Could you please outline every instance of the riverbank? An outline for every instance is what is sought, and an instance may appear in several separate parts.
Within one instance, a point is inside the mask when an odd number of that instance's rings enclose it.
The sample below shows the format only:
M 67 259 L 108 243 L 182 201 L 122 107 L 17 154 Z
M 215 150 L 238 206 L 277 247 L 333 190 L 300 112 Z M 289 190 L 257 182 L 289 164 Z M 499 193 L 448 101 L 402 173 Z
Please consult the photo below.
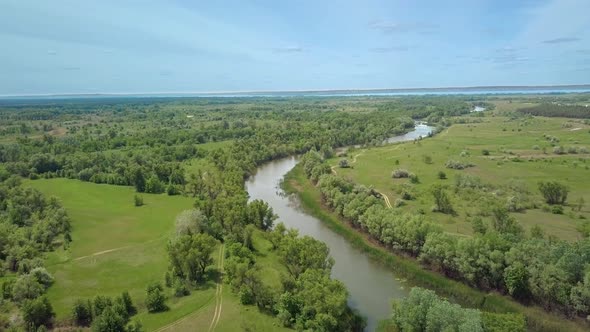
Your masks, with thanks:
M 497 293 L 488 293 L 471 288 L 460 282 L 449 279 L 435 272 L 426 270 L 414 259 L 397 255 L 370 240 L 365 234 L 353 228 L 334 213 L 322 205 L 320 193 L 305 176 L 300 165 L 296 165 L 285 177 L 281 187 L 288 193 L 298 195 L 302 206 L 307 212 L 320 220 L 331 229 L 342 236 L 354 246 L 364 252 L 370 257 L 390 269 L 398 276 L 406 278 L 411 284 L 434 290 L 440 295 L 448 298 L 462 305 L 487 311 L 500 313 L 511 312 L 522 313 L 527 319 L 527 327 L 533 331 L 586 331 L 588 326 L 580 320 L 572 321 L 553 313 L 549 313 L 538 307 L 531 307 L 525 306 Z

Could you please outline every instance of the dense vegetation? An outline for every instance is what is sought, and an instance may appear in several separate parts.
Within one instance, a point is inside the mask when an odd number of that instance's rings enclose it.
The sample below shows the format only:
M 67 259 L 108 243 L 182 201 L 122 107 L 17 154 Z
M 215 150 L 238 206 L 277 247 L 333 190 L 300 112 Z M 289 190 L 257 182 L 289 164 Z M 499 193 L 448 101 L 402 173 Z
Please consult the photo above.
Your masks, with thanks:
M 457 331 L 462 332 L 505 331 L 522 332 L 526 331 L 525 321 L 522 316 L 510 314 L 496 314 L 484 312 L 474 309 L 467 309 L 451 303 L 439 297 L 432 291 L 419 288 L 412 288 L 408 297 L 400 301 L 395 302 L 391 321 L 389 323 L 399 331 Z
M 22 310 L 22 323 L 34 329 L 40 326 L 52 327 L 54 314 L 51 305 L 43 295 L 54 281 L 53 276 L 43 267 L 44 263 L 42 253 L 53 250 L 57 246 L 68 246 L 71 240 L 70 233 L 70 225 L 68 215 L 59 202 L 55 198 L 48 199 L 37 190 L 22 187 L 19 178 L 10 177 L 4 179 L 0 186 L 0 276 L 5 276 L 2 286 L 1 301 L 16 305 Z M 7 328 L 8 322 L 2 319 L 0 323 L 0 329 Z
M 541 230 L 536 229 L 527 237 L 521 225 L 509 215 L 505 205 L 492 206 L 493 222 L 489 227 L 479 222 L 474 223 L 476 233 L 473 238 L 457 237 L 444 232 L 435 224 L 422 215 L 403 213 L 396 209 L 388 209 L 380 198 L 380 194 L 374 190 L 354 183 L 332 174 L 319 153 L 311 151 L 302 158 L 303 168 L 312 181 L 316 182 L 326 204 L 355 227 L 366 232 L 383 245 L 395 251 L 402 252 L 417 258 L 427 266 L 452 278 L 460 279 L 472 286 L 487 290 L 493 289 L 509 294 L 520 301 L 540 303 L 547 309 L 560 311 L 569 315 L 585 317 L 590 314 L 590 272 L 586 268 L 590 262 L 590 239 L 572 243 L 545 236 Z M 441 197 L 445 189 L 439 186 L 432 192 Z M 449 212 L 448 201 L 443 206 L 436 207 L 443 212 Z
M 523 303 L 538 303 L 551 310 L 582 317 L 590 314 L 590 240 L 572 243 L 558 240 L 537 228 L 528 234 L 508 212 L 523 211 L 536 204 L 518 184 L 497 187 L 468 174 L 456 177 L 455 185 L 435 185 L 427 191 L 435 200 L 435 212 L 453 217 L 458 212 L 452 197 L 478 197 L 490 204 L 480 215 L 492 219 L 492 223 L 474 217 L 474 239 L 449 235 L 422 213 L 403 212 L 385 207 L 382 193 L 335 175 L 326 160 L 340 154 L 335 148 L 354 145 L 365 147 L 381 146 L 388 137 L 408 132 L 416 120 L 424 120 L 441 130 L 454 123 L 481 124 L 483 115 L 463 116 L 479 105 L 491 111 L 496 105 L 478 97 L 429 97 L 393 98 L 181 99 L 64 101 L 53 103 L 21 103 L 0 107 L 0 247 L 2 295 L 0 329 L 91 328 L 95 331 L 142 331 L 140 320 L 176 311 L 191 294 L 207 292 L 212 284 L 225 282 L 242 305 L 254 307 L 283 326 L 299 330 L 328 331 L 360 331 L 366 322 L 348 306 L 348 292 L 342 283 L 330 277 L 333 262 L 326 244 L 283 227 L 268 204 L 259 200 L 249 201 L 243 182 L 264 162 L 296 154 L 305 154 L 301 163 L 307 176 L 317 185 L 327 206 L 379 243 L 395 252 L 414 257 L 429 268 L 475 287 L 509 294 Z M 64 282 L 56 272 L 53 276 L 43 267 L 49 252 L 59 250 L 65 259 L 50 258 L 52 264 L 92 257 L 98 250 L 74 257 L 67 254 L 72 237 L 69 216 L 56 198 L 49 198 L 21 183 L 26 178 L 32 180 L 58 178 L 69 183 L 89 182 L 98 184 L 132 187 L 136 193 L 127 203 L 129 209 L 150 209 L 150 202 L 167 198 L 193 200 L 193 208 L 177 215 L 174 234 L 163 234 L 161 251 L 168 264 L 167 273 L 150 276 L 155 282 L 138 285 L 141 294 L 123 288 L 104 296 L 98 291 L 67 301 L 68 318 L 55 314 L 66 306 L 45 294 L 50 285 Z M 519 316 L 500 317 L 459 307 L 419 289 L 395 307 L 393 324 L 402 331 L 435 324 L 434 329 L 506 330 L 507 326 L 490 327 L 503 319 L 516 330 L 523 328 Z M 393 202 L 398 208 L 417 197 L 414 186 L 424 182 L 423 176 L 397 163 L 391 177 L 410 181 L 402 187 L 402 199 Z M 540 182 L 539 190 L 557 214 L 567 201 L 569 188 L 559 181 Z M 478 167 L 470 161 L 467 149 L 458 156 L 449 156 L 436 177 L 444 181 L 450 173 Z M 586 149 L 561 146 L 554 154 L 585 155 Z M 340 159 L 338 164 L 342 170 L 354 170 L 354 159 Z M 425 310 L 422 320 L 412 315 L 414 304 Z M 544 139 L 558 149 L 559 138 L 545 134 Z M 431 156 L 423 155 L 424 164 L 433 164 Z M 451 322 L 443 315 L 462 317 Z M 125 242 L 107 251 L 125 248 Z M 84 217 L 96 211 L 89 206 Z M 164 325 L 150 322 L 150 328 Z
M 520 108 L 518 111 L 527 114 L 538 116 L 556 117 L 575 118 L 590 118 L 590 109 L 586 103 L 586 105 L 576 104 L 547 103 L 546 103 L 543 104 Z

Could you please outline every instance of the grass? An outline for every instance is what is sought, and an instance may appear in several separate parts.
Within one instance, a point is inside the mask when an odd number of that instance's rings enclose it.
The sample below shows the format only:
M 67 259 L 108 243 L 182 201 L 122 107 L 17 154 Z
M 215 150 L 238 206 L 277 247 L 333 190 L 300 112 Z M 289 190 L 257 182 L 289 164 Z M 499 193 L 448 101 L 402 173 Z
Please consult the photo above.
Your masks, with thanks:
M 174 220 L 178 213 L 192 207 L 193 199 L 177 196 L 142 194 L 145 206 L 134 207 L 134 189 L 129 187 L 102 185 L 67 179 L 42 180 L 28 181 L 24 184 L 33 187 L 47 195 L 58 197 L 71 218 L 73 242 L 68 250 L 59 249 L 47 255 L 46 265 L 57 281 L 48 289 L 48 296 L 56 312 L 58 321 L 67 321 L 70 317 L 72 305 L 77 298 L 92 298 L 96 295 L 116 296 L 127 289 L 140 312 L 131 319 L 141 321 L 146 331 L 154 331 L 170 325 L 165 331 L 208 329 L 215 309 L 215 298 L 216 286 L 214 281 L 210 281 L 191 292 L 189 296 L 179 298 L 173 297 L 171 289 L 166 289 L 170 310 L 154 314 L 148 313 L 145 304 L 146 286 L 152 282 L 162 282 L 168 266 L 166 243 L 174 231 Z M 225 284 L 223 294 L 223 311 L 216 331 L 255 330 L 283 330 L 275 318 L 260 312 L 254 306 L 242 306 L 236 296 L 230 293 L 229 286 Z M 254 244 L 257 250 L 257 258 L 263 267 L 265 281 L 275 288 L 280 284 L 280 273 L 283 267 L 274 253 L 269 252 L 270 244 L 260 233 L 255 233 Z M 217 249 L 213 254 L 217 266 Z
M 401 186 L 408 179 L 391 179 L 391 172 L 397 168 L 406 169 L 418 175 L 420 182 L 414 186 L 418 198 L 408 201 L 402 209 L 412 212 L 424 211 L 428 216 L 439 223 L 447 232 L 469 235 L 473 232 L 468 219 L 478 211 L 477 204 L 463 197 L 450 193 L 458 216 L 454 217 L 444 214 L 430 212 L 434 202 L 428 190 L 433 183 L 452 185 L 457 174 L 471 174 L 479 177 L 486 183 L 501 186 L 518 181 L 524 183 L 531 197 L 540 207 L 543 203 L 536 184 L 542 180 L 555 179 L 566 184 L 570 189 L 569 202 L 574 203 L 581 197 L 590 200 L 590 154 L 556 155 L 552 153 L 553 146 L 542 136 L 546 134 L 560 138 L 559 145 L 590 148 L 590 126 L 572 120 L 555 118 L 538 118 L 513 120 L 503 117 L 484 117 L 482 123 L 464 124 L 455 124 L 434 137 L 418 142 L 385 146 L 371 149 L 357 150 L 353 154 L 359 154 L 353 168 L 337 169 L 338 174 L 351 179 L 355 182 L 374 187 L 388 196 L 391 202 L 401 197 Z M 581 234 L 575 229 L 581 221 L 579 217 L 590 218 L 590 210 L 587 206 L 580 214 L 567 206 L 564 215 L 557 215 L 537 209 L 513 214 L 526 229 L 538 224 L 549 234 L 571 241 L 581 239 Z M 445 164 L 450 159 L 474 164 L 477 166 L 463 170 L 446 169 Z M 440 180 L 437 175 L 440 170 L 447 174 L 447 180 Z M 329 161 L 331 165 L 337 165 L 339 157 Z M 572 128 L 563 128 L 562 123 L 571 123 Z M 489 156 L 483 155 L 483 150 L 489 150 Z M 460 156 L 464 150 L 469 156 Z M 431 159 L 431 163 L 424 162 L 427 157 Z M 582 129 L 572 131 L 573 127 Z M 548 154 L 542 152 L 544 147 Z M 538 150 L 532 148 L 539 145 Z
M 286 175 L 283 187 L 287 192 L 297 194 L 307 212 L 319 219 L 334 231 L 340 234 L 356 247 L 363 251 L 372 258 L 392 270 L 396 275 L 405 277 L 410 284 L 434 290 L 440 295 L 448 298 L 453 301 L 465 306 L 493 312 L 518 312 L 525 315 L 529 329 L 537 331 L 587 331 L 587 325 L 580 321 L 570 321 L 556 314 L 548 313 L 536 306 L 530 307 L 525 306 L 497 293 L 487 293 L 469 287 L 459 282 L 447 278 L 437 273 L 423 269 L 415 260 L 397 255 L 375 244 L 364 234 L 357 231 L 345 223 L 334 213 L 330 211 L 321 204 L 321 194 L 306 178 L 299 164 Z
M 177 214 L 186 209 L 191 208 L 192 203 L 190 199 L 178 196 L 155 195 L 143 194 L 145 206 L 135 207 L 133 200 L 135 193 L 132 187 L 100 185 L 68 179 L 33 180 L 26 183 L 49 196 L 56 196 L 61 200 L 71 219 L 73 242 L 68 250 L 59 250 L 48 254 L 46 265 L 57 281 L 49 290 L 48 295 L 54 307 L 58 319 L 68 318 L 73 302 L 79 298 L 90 298 L 98 294 L 114 296 L 127 289 L 135 302 L 142 304 L 145 298 L 145 288 L 149 283 L 162 280 L 168 264 L 166 254 L 166 245 L 169 235 L 174 231 L 174 220 Z M 103 254 L 93 255 L 109 250 L 114 250 Z

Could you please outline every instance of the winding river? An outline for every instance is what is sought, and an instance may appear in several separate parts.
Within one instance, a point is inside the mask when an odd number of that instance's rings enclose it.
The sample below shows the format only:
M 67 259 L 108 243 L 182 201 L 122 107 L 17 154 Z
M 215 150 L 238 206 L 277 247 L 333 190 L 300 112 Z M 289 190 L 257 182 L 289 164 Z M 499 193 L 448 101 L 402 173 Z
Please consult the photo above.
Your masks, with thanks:
M 284 195 L 279 187 L 279 183 L 283 178 L 298 162 L 296 157 L 289 157 L 268 163 L 260 167 L 255 174 L 246 181 L 246 187 L 251 199 L 261 199 L 267 202 L 287 227 L 298 229 L 301 235 L 308 235 L 326 243 L 335 262 L 331 276 L 343 282 L 349 291 L 349 305 L 357 310 L 367 318 L 367 331 L 372 331 L 376 328 L 378 321 L 387 318 L 391 312 L 391 299 L 400 298 L 406 296 L 408 290 L 404 288 L 403 282 L 396 278 L 388 269 L 373 261 L 361 251 L 355 248 L 341 236 L 331 230 L 318 219 L 305 213 L 300 207 L 297 197 Z M 433 128 L 423 124 L 417 124 L 414 131 L 388 139 L 387 143 L 410 141 L 420 137 L 426 137 Z

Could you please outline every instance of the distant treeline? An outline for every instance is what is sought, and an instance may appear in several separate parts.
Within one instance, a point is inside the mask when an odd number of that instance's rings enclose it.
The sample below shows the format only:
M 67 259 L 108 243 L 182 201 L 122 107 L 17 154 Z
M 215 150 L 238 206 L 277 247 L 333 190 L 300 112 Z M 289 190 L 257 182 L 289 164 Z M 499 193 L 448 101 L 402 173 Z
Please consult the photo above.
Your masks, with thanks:
M 518 109 L 519 113 L 520 112 L 537 116 L 557 117 L 578 118 L 590 118 L 590 107 L 583 105 L 569 105 L 549 103 L 547 103 L 534 106 Z

